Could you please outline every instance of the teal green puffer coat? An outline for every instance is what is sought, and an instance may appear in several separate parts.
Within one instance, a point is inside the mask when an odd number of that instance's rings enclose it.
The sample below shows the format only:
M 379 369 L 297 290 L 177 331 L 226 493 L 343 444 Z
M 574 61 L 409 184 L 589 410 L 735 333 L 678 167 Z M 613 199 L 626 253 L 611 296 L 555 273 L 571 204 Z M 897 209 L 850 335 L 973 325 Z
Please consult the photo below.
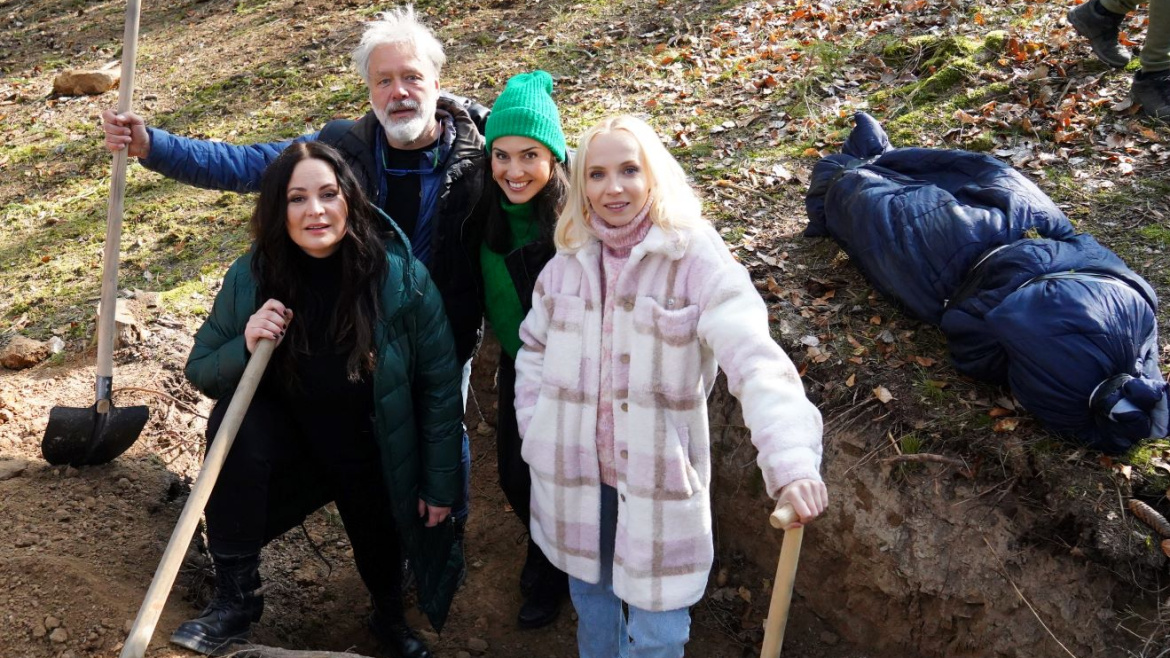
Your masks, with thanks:
M 416 573 L 420 606 L 438 630 L 444 622 L 464 565 L 451 521 L 426 529 L 418 516 L 418 498 L 434 506 L 451 507 L 461 494 L 460 466 L 463 406 L 460 388 L 461 370 L 456 364 L 454 342 L 440 296 L 425 267 L 411 256 L 409 242 L 385 214 L 381 215 L 396 231 L 387 241 L 389 272 L 381 297 L 383 319 L 376 340 L 378 356 L 374 377 L 374 430 L 404 554 L 409 557 Z M 251 251 L 235 261 L 226 274 L 211 313 L 198 331 L 184 371 L 190 383 L 215 400 L 233 392 L 249 359 L 243 334 L 247 321 L 262 303 L 251 270 Z

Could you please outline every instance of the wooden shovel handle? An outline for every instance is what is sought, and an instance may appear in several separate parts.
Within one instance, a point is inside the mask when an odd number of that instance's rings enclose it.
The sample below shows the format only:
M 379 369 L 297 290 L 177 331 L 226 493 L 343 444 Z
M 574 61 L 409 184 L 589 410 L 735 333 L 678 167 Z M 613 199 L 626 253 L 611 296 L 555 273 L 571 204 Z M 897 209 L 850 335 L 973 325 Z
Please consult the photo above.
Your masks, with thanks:
M 259 342 L 242 376 L 178 520 L 119 658 L 142 658 L 150 641 L 186 552 L 219 474 L 275 346 L 275 341 L 264 339 Z
M 113 351 L 115 336 L 116 297 L 121 231 L 126 183 L 127 149 L 122 149 L 114 153 L 107 217 L 107 231 L 104 245 L 103 268 L 97 331 L 98 335 L 98 349 L 96 365 L 98 413 L 109 413 L 110 386 L 101 384 L 103 379 L 108 383 L 113 373 Z M 140 0 L 128 0 L 126 11 L 121 76 L 119 84 L 118 111 L 124 113 L 130 110 L 134 86 L 134 74 L 139 26 Z
M 791 504 L 778 505 L 769 518 L 771 526 L 776 529 L 784 529 L 799 520 L 799 518 Z
M 765 627 L 765 635 L 760 658 L 779 658 L 781 652 L 794 584 L 803 534 L 803 527 L 785 530 L 770 602 L 768 615 Z M 770 516 L 770 524 L 776 528 L 786 528 L 798 519 L 792 506 L 785 504 L 774 511 Z

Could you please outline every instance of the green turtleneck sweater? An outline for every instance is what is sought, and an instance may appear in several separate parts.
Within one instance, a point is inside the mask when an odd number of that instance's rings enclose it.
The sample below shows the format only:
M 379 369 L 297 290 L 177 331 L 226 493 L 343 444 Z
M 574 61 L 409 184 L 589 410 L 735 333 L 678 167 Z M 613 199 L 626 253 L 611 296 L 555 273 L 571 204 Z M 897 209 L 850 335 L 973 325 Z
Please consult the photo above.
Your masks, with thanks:
M 514 285 L 505 263 L 505 254 L 494 252 L 485 242 L 481 247 L 481 266 L 484 282 L 484 293 L 485 315 L 500 343 L 502 348 L 511 358 L 515 359 L 522 344 L 519 335 L 519 328 L 525 316 Z M 519 249 L 538 238 L 538 228 L 532 217 L 532 203 L 514 204 L 501 199 L 501 207 L 509 224 L 511 237 L 511 250 Z

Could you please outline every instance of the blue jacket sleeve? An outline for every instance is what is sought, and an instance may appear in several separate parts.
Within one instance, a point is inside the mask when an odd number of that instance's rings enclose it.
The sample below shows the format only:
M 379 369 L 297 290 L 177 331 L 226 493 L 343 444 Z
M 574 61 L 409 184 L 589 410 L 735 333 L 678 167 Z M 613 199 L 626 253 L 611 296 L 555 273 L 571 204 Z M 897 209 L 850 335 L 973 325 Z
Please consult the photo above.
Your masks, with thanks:
M 177 181 L 203 188 L 239 192 L 249 192 L 258 190 L 264 170 L 284 149 L 294 142 L 315 140 L 319 133 L 314 132 L 292 140 L 244 145 L 181 137 L 157 128 L 147 127 L 151 142 L 150 155 L 139 160 L 144 167 Z

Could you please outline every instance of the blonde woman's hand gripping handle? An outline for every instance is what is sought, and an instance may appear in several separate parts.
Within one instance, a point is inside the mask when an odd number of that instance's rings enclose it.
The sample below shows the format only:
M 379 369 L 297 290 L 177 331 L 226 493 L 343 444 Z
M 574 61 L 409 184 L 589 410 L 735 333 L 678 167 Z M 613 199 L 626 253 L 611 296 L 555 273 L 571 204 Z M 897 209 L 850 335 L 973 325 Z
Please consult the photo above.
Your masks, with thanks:
M 785 532 L 772 591 L 761 654 L 761 658 L 779 658 L 783 642 L 803 536 L 803 525 L 819 515 L 827 505 L 827 492 L 822 482 L 811 480 L 798 480 L 783 488 L 776 508 L 769 518 L 772 527 Z

